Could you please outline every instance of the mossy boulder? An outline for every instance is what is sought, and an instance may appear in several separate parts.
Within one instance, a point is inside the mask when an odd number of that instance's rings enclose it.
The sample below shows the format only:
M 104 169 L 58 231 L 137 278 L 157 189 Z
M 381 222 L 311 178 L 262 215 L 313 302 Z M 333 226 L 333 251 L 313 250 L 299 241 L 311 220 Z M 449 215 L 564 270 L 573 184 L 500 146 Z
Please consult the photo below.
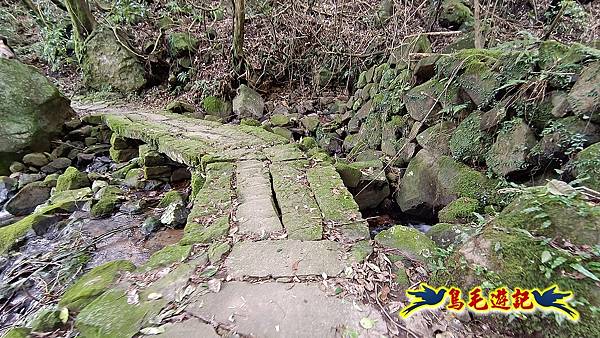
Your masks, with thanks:
M 470 162 L 470 161 L 479 162 L 483 161 L 484 157 L 492 142 L 492 139 L 490 135 L 480 129 L 481 119 L 481 112 L 473 112 L 459 124 L 450 137 L 449 146 L 454 158 L 461 161 Z
M 575 191 L 557 192 L 553 187 L 555 181 L 551 181 L 548 186 L 531 188 L 516 198 L 506 207 L 502 211 L 496 219 L 495 224 L 504 227 L 526 229 L 534 235 L 565 240 L 577 245 L 600 245 L 600 207 L 592 205 Z
M 127 294 L 124 290 L 115 289 L 106 292 L 97 298 L 88 305 L 80 312 L 75 321 L 75 327 L 80 333 L 81 337 L 132 337 L 139 333 L 139 330 L 145 326 L 149 326 L 152 318 L 155 317 L 166 304 L 163 299 L 155 300 L 140 299 L 139 304 L 129 304 Z
M 529 158 L 531 149 L 535 146 L 536 142 L 535 134 L 521 118 L 516 118 L 504 123 L 502 128 L 498 134 L 495 142 L 486 155 L 486 163 L 493 172 L 501 176 L 513 174 L 527 169 L 530 163 Z
M 142 180 L 144 176 L 144 170 L 141 168 L 134 168 L 130 170 L 127 173 L 123 182 L 127 187 L 140 189 L 139 188 L 144 188 L 144 181 Z
M 458 88 L 451 84 L 444 83 L 439 80 L 434 78 L 420 85 L 414 87 L 407 92 L 404 97 L 404 102 L 407 111 L 413 119 L 427 124 L 433 121 L 438 121 L 444 114 L 448 114 L 443 109 L 459 103 Z
M 159 267 L 163 267 L 171 265 L 171 264 L 184 261 L 189 255 L 192 249 L 191 245 L 184 245 L 175 244 L 166 246 L 162 249 L 152 254 L 148 260 L 140 269 L 147 270 L 151 270 Z
M 475 199 L 467 197 L 460 197 L 450 203 L 439 211 L 438 216 L 440 222 L 449 223 L 463 223 L 471 221 L 476 218 L 474 214 L 475 212 L 479 211 L 480 207 L 479 202 Z
M 30 214 L 39 205 L 47 201 L 50 197 L 51 187 L 43 182 L 33 182 L 26 185 L 11 198 L 5 205 L 5 210 L 16 216 L 22 216 Z
M 434 242 L 416 229 L 401 225 L 397 225 L 381 232 L 375 236 L 375 242 L 387 248 L 398 250 L 399 255 L 408 259 L 423 262 L 427 262 L 431 260 L 436 246 Z
M 307 136 L 308 137 L 304 137 L 300 140 L 299 145 L 300 149 L 304 151 L 307 151 L 318 147 L 318 143 L 317 142 L 313 137 Z
M 249 87 L 245 85 L 241 85 L 238 90 L 238 94 L 236 96 L 233 101 L 233 112 L 240 118 L 250 118 L 261 119 L 264 114 L 264 101 L 262 97 L 255 91 Z
M 170 102 L 165 106 L 165 110 L 170 113 L 177 114 L 195 113 L 195 106 L 187 102 L 179 100 L 174 100 Z
M 499 199 L 496 190 L 497 182 L 488 178 L 481 173 L 447 156 L 434 156 L 422 148 L 410 162 L 402 179 L 396 196 L 396 200 L 402 211 L 414 214 L 421 214 L 426 215 L 434 210 L 438 210 L 460 197 L 467 197 L 475 199 L 483 205 L 497 203 Z
M 462 0 L 442 0 L 441 10 L 438 19 L 440 26 L 454 30 L 459 28 L 464 29 L 471 27 L 474 20 L 472 10 L 468 7 L 468 3 Z
M 362 174 L 361 170 L 358 168 L 350 165 L 350 164 L 339 161 L 335 164 L 336 170 L 342 179 L 346 187 L 351 188 L 356 188 L 361 180 Z
M 567 99 L 575 114 L 590 120 L 596 123 L 600 123 L 600 90 L 598 84 L 600 81 L 600 60 L 587 65 L 582 71 L 579 77 L 569 93 Z
M 31 327 L 32 331 L 39 332 L 48 332 L 53 330 L 59 327 L 63 324 L 60 318 L 60 312 L 57 308 L 51 307 L 46 307 L 38 311 L 35 317 L 31 322 L 29 326 Z
M 87 174 L 79 171 L 74 167 L 68 167 L 64 173 L 58 177 L 56 187 L 57 192 L 82 188 L 91 186 L 91 184 Z
M 95 218 L 102 218 L 110 216 L 114 211 L 118 203 L 121 198 L 121 191 L 116 187 L 112 186 L 108 186 L 101 189 L 97 194 L 97 196 L 100 196 L 98 201 L 93 205 L 90 211 L 91 216 Z
M 115 36 L 115 32 L 108 28 L 98 28 L 89 36 L 85 42 L 83 54 L 83 62 L 82 66 L 85 85 L 93 89 L 102 90 L 111 89 L 126 93 L 137 91 L 146 85 L 146 74 L 143 66 L 134 54 L 119 41 L 127 41 L 126 37 L 119 34 L 119 40 Z
M 227 120 L 231 116 L 232 112 L 232 106 L 229 101 L 225 101 L 221 99 L 214 96 L 207 96 L 202 101 L 202 105 L 204 110 L 206 114 L 214 116 Z
M 277 126 L 281 127 L 286 126 L 290 124 L 292 120 L 291 115 L 287 114 L 273 114 L 270 118 L 270 124 L 273 126 Z
M 418 134 L 416 139 L 419 145 L 434 155 L 444 155 L 451 156 L 451 151 L 449 145 L 451 135 L 456 127 L 453 123 L 446 121 L 442 121 L 430 127 Z
M 577 179 L 584 179 L 582 184 L 597 191 L 600 191 L 600 143 L 596 143 L 580 151 L 574 160 L 569 164 L 573 169 L 574 174 Z
M 21 241 L 35 225 L 46 222 L 50 219 L 41 212 L 39 212 L 25 217 L 18 221 L 9 225 L 0 228 L 0 255 L 5 253 Z M 50 209 L 46 208 L 49 212 Z
M 446 248 L 460 244 L 466 240 L 476 232 L 477 228 L 471 225 L 465 224 L 437 223 L 427 231 L 426 235 L 434 241 L 440 248 Z
M 0 59 L 0 96 L 3 98 L 0 103 L 0 124 L 2 128 L 0 135 L 0 158 L 7 159 L 16 153 L 28 150 L 37 151 L 49 151 L 49 140 L 61 133 L 64 122 L 73 117 L 74 113 L 70 106 L 69 100 L 62 96 L 56 87 L 43 74 L 33 67 L 24 64 L 17 60 Z M 0 167 L 0 175 L 8 173 L 8 167 L 12 161 L 0 161 L 4 165 Z
M 124 272 L 128 271 L 130 272 L 135 270 L 135 265 L 129 261 L 125 260 L 118 260 L 103 264 L 92 269 L 81 277 L 65 291 L 58 304 L 62 307 L 66 307 L 71 311 L 80 311 L 109 288 L 119 277 Z
M 481 318 L 490 325 L 506 331 L 507 327 L 521 334 L 549 337 L 591 337 L 600 335 L 600 328 L 597 324 L 600 316 L 593 308 L 600 306 L 600 291 L 593 280 L 580 274 L 574 267 L 581 266 L 590 270 L 598 256 L 585 258 L 572 255 L 570 251 L 557 249 L 542 238 L 533 237 L 525 233 L 521 229 L 503 228 L 493 222 L 483 228 L 481 232 L 467 240 L 446 260 L 446 269 L 437 271 L 430 280 L 431 285 L 453 285 L 467 291 L 476 286 L 483 286 L 485 292 L 490 292 L 499 287 L 530 289 L 544 289 L 555 283 L 562 291 L 573 291 L 575 302 L 570 303 L 581 315 L 581 319 L 576 323 L 565 320 L 560 325 L 549 316 L 539 312 L 528 314 L 526 320 L 514 321 L 506 321 L 504 316 Z
M 162 208 L 164 208 L 173 203 L 177 203 L 184 204 L 186 199 L 184 194 L 176 190 L 171 190 L 164 195 L 157 206 L 157 207 Z

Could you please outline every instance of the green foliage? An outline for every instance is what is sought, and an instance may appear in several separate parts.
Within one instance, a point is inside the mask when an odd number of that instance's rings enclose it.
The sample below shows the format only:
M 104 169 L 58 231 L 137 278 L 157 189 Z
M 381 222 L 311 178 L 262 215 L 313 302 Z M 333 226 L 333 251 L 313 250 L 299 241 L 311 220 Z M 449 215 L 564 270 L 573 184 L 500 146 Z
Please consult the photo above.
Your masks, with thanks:
M 558 144 L 564 151 L 564 155 L 570 155 L 576 153 L 580 151 L 584 148 L 587 139 L 585 135 L 568 129 L 564 124 L 559 121 L 550 121 L 549 126 L 545 128 L 542 132 L 542 136 L 556 133 L 560 133 L 560 138 Z
M 67 34 L 65 25 L 59 24 L 52 24 L 45 26 L 41 26 L 40 31 L 42 38 L 42 47 L 41 56 L 50 66 L 53 71 L 58 70 L 62 65 L 72 63 L 73 59 L 69 55 L 69 50 L 73 48 L 73 43 L 71 39 Z
M 134 24 L 139 22 L 145 17 L 148 10 L 147 6 L 143 2 L 136 0 L 116 0 L 114 4 L 108 17 L 110 21 L 116 24 Z

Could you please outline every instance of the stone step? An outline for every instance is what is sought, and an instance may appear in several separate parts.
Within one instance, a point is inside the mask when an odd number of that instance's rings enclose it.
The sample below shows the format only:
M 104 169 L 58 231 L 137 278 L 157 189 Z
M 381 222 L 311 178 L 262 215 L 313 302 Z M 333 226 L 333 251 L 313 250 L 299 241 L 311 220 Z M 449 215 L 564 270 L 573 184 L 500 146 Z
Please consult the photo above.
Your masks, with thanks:
M 232 182 L 235 170 L 235 164 L 226 162 L 217 162 L 206 165 L 206 179 L 202 188 L 198 193 L 194 200 L 192 209 L 188 217 L 186 225 L 184 229 L 184 236 L 181 241 L 182 244 L 209 243 L 218 238 L 227 234 L 229 229 L 230 216 L 232 212 L 232 199 L 235 194 L 232 187 Z
M 325 222 L 341 235 L 342 240 L 348 242 L 354 242 L 359 240 L 368 239 L 370 235 L 368 225 L 363 219 L 358 206 L 352 195 L 344 185 L 342 179 L 335 169 L 333 165 L 320 165 L 309 169 L 307 172 L 307 179 L 322 214 Z
M 350 297 L 338 298 L 321 291 L 318 283 L 298 284 L 278 283 L 274 282 L 255 284 L 234 281 L 225 283 L 219 293 L 210 293 L 200 296 L 196 302 L 190 304 L 186 309 L 188 313 L 205 320 L 213 320 L 219 323 L 225 323 L 238 333 L 255 337 L 336 337 L 340 336 L 363 337 L 378 337 L 387 336 L 386 324 L 380 313 L 369 305 L 363 304 L 358 300 Z M 373 327 L 368 330 L 360 325 L 361 320 L 366 320 L 374 322 Z
M 338 243 L 330 241 L 269 240 L 254 242 L 249 241 L 236 243 L 225 262 L 228 276 L 234 279 L 240 279 L 246 277 L 269 277 L 276 278 L 283 277 L 319 275 L 336 276 L 343 272 L 344 268 L 351 265 L 351 261 L 348 255 L 343 251 L 343 247 Z
M 284 229 L 277 214 L 272 196 L 271 181 L 269 171 L 264 162 L 256 160 L 238 161 L 236 173 L 236 178 L 238 198 L 238 205 L 236 213 L 240 234 L 255 234 L 263 237 L 267 234 Z
M 297 161 L 276 162 L 272 163 L 270 167 L 274 190 L 277 202 L 281 212 L 282 223 L 286 230 L 289 239 L 308 240 L 318 240 L 322 238 L 322 218 L 317 204 L 307 183 L 306 178 L 305 169 L 308 165 L 308 161 L 304 160 L 295 160 Z

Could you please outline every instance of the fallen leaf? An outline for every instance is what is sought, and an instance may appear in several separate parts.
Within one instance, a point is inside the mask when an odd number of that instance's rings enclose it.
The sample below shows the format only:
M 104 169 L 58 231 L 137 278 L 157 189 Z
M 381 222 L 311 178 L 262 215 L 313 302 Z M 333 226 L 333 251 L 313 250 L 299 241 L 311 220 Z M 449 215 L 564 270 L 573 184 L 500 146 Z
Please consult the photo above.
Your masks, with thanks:
M 140 332 L 141 333 L 145 335 L 157 335 L 165 332 L 165 329 L 161 326 L 157 327 L 149 327 L 141 329 Z
M 299 264 L 302 260 L 303 259 L 301 259 L 297 261 L 292 264 L 292 272 L 295 273 L 297 272 Z
M 390 294 L 390 290 L 389 286 L 385 285 L 382 288 L 381 292 L 380 290 L 379 298 L 382 302 L 386 302 L 388 297 L 389 292 Z
M 162 294 L 158 293 L 151 293 L 147 296 L 148 300 L 157 300 L 161 298 L 162 298 Z

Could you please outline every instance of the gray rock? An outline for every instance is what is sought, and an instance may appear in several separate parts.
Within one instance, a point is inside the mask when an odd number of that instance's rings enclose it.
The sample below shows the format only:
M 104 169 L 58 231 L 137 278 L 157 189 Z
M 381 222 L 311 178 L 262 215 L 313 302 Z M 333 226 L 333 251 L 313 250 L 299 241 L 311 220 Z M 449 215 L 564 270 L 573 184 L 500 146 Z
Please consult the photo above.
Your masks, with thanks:
M 16 179 L 4 176 L 0 176 L 0 206 L 7 200 L 9 195 L 17 188 L 17 181 Z
M 85 52 L 82 65 L 85 84 L 89 87 L 100 90 L 109 86 L 113 89 L 126 93 L 138 90 L 143 87 L 146 83 L 144 67 L 139 61 L 136 56 L 123 46 L 123 44 L 116 39 L 113 31 L 105 28 L 100 28 L 95 30 L 85 43 Z M 124 36 L 120 36 L 120 41 L 128 41 Z
M 24 164 L 36 167 L 42 167 L 49 163 L 49 160 L 47 156 L 43 153 L 29 153 L 24 156 L 22 160 Z
M 266 277 L 270 276 L 274 278 L 285 277 L 319 275 L 337 276 L 343 271 L 345 267 L 351 265 L 350 261 L 341 258 L 342 247 L 339 243 L 328 241 L 271 240 L 255 242 L 239 242 L 234 245 L 225 263 L 229 276 L 233 278 L 252 277 Z
M 160 219 L 161 223 L 167 226 L 175 227 L 186 224 L 188 213 L 189 215 L 189 210 L 185 208 L 184 204 L 178 203 L 172 203 L 164 210 L 162 215 Z
M 587 65 L 582 71 L 578 79 L 569 93 L 567 99 L 575 114 L 579 116 L 590 120 L 597 123 L 600 123 L 600 90 L 598 84 L 600 81 L 600 60 Z
M 214 328 L 210 325 L 203 322 L 195 318 L 191 318 L 182 322 L 173 323 L 169 323 L 162 326 L 165 330 L 164 333 L 156 335 L 153 337 L 162 338 L 187 338 L 192 337 L 215 338 L 220 338 L 221 336 L 216 333 Z
M 502 130 L 498 133 L 496 141 L 486 155 L 486 163 L 491 170 L 500 176 L 504 176 L 527 169 L 529 160 L 529 152 L 535 146 L 536 142 L 535 134 L 522 119 L 516 118 L 506 123 Z
M 27 184 L 38 181 L 44 179 L 45 175 L 40 173 L 35 173 L 33 174 L 22 174 L 18 176 L 18 188 L 20 189 L 27 185 Z
M 50 198 L 50 194 L 51 188 L 42 182 L 33 182 L 24 187 L 14 196 L 8 201 L 5 207 L 6 210 L 13 215 L 18 216 L 24 216 L 29 214 L 39 205 L 43 203 Z
M 357 187 L 351 190 L 355 200 L 359 206 L 360 210 L 364 210 L 376 207 L 387 197 L 390 195 L 390 188 L 383 167 L 383 163 L 378 160 L 377 161 L 359 162 L 351 163 L 350 166 L 359 170 L 360 170 L 361 174 Z
M 379 312 L 370 305 L 353 306 L 358 300 L 346 297 L 342 298 L 329 296 L 327 292 L 322 291 L 317 283 L 295 284 L 271 282 L 260 284 L 255 284 L 244 282 L 228 282 L 223 285 L 219 293 L 210 293 L 200 296 L 196 302 L 189 305 L 186 309 L 196 317 L 203 318 L 212 318 L 217 322 L 225 323 L 231 320 L 235 322 L 236 331 L 245 334 L 251 334 L 258 337 L 296 337 L 300 338 L 317 337 L 334 337 L 339 335 L 339 329 L 344 328 L 348 332 L 356 332 L 356 336 L 365 337 L 378 337 L 387 336 L 387 331 L 384 319 Z M 367 330 L 360 325 L 362 318 L 367 318 L 374 323 L 373 327 Z
M 262 97 L 257 92 L 250 88 L 245 85 L 241 85 L 236 96 L 233 101 L 233 110 L 234 114 L 241 118 L 252 118 L 261 119 L 264 114 L 264 101 Z
M 141 226 L 141 232 L 147 235 L 155 231 L 160 227 L 161 223 L 161 221 L 155 217 L 151 216 L 149 216 L 149 217 L 145 219 Z
M 284 229 L 278 217 L 272 195 L 272 190 L 270 176 L 267 168 L 264 166 L 262 161 L 252 160 L 239 162 L 236 175 L 237 179 L 238 201 L 239 204 L 236 216 L 238 220 L 240 234 L 255 234 L 261 236 L 269 235 L 269 233 Z
M 20 162 L 12 162 L 9 168 L 9 169 L 11 173 L 23 172 L 26 168 L 26 166 Z
M 0 102 L 0 124 L 3 128 L 0 137 L 0 172 L 7 168 L 9 163 L 4 167 L 4 153 L 14 153 L 29 149 L 35 151 L 46 151 L 49 144 L 48 140 L 62 132 L 63 123 L 74 115 L 69 105 L 69 100 L 63 97 L 52 83 L 34 67 L 23 64 L 17 60 L 0 59 L 0 77 L 2 81 L 0 88 L 0 97 L 4 98 Z
M 45 235 L 49 230 L 53 226 L 59 222 L 63 219 L 63 215 L 40 215 L 33 224 L 32 227 L 36 235 L 41 236 Z
M 50 174 L 65 170 L 65 169 L 69 167 L 72 163 L 71 159 L 70 159 L 66 157 L 59 157 L 52 161 L 47 165 L 43 166 L 40 170 L 45 173 Z

